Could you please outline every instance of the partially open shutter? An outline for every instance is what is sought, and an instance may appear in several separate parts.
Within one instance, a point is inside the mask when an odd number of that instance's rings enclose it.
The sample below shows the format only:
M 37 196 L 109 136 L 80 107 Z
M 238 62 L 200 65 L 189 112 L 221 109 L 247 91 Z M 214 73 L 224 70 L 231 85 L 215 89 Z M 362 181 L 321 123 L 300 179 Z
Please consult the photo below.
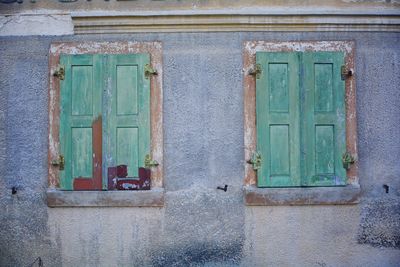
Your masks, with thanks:
M 346 149 L 345 138 L 345 85 L 341 78 L 341 66 L 344 65 L 344 53 L 340 52 L 306 52 L 303 54 L 304 82 L 304 87 L 305 97 L 302 130 L 304 150 L 304 171 L 302 184 L 308 186 L 317 186 L 344 185 L 346 180 L 346 174 L 341 162 L 341 158 Z
M 101 189 L 102 171 L 102 123 L 101 112 L 102 90 L 102 66 L 100 57 L 92 55 L 60 55 L 60 62 L 65 68 L 65 79 L 61 80 L 60 89 L 60 96 L 61 100 L 60 111 L 60 153 L 65 157 L 65 166 L 64 170 L 60 171 L 60 185 L 61 189 L 70 190 L 96 190 Z
M 299 54 L 295 52 L 269 53 L 270 52 L 256 52 L 256 63 L 261 65 L 262 72 L 260 76 L 256 81 L 256 107 L 257 129 L 257 149 L 262 158 L 262 164 L 257 174 L 258 178 L 258 186 L 262 187 L 291 186 L 300 186 L 300 139 L 299 116 L 299 98 L 300 94 L 299 85 Z
M 130 54 L 128 55 L 108 55 L 108 77 L 110 77 L 107 87 L 109 91 L 106 97 L 106 102 L 104 107 L 107 125 L 105 133 L 107 146 L 105 158 L 107 162 L 107 168 L 119 165 L 127 165 L 128 171 L 128 177 L 138 177 L 138 167 L 144 167 L 145 155 L 150 153 L 150 80 L 145 77 L 144 70 L 145 64 L 150 64 L 150 58 L 148 54 Z M 102 184 L 106 187 L 107 183 L 106 181 Z

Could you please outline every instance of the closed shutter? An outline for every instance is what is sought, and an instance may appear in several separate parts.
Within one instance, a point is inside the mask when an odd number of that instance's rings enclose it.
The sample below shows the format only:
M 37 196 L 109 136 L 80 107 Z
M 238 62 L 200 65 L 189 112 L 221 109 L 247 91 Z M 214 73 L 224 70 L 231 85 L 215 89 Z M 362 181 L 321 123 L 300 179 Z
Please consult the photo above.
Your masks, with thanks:
M 65 76 L 60 85 L 60 153 L 65 157 L 65 167 L 60 172 L 60 188 L 66 190 L 96 190 L 107 189 L 108 184 L 106 171 L 108 167 L 113 167 L 119 165 L 128 165 L 128 177 L 138 177 L 138 168 L 144 166 L 145 155 L 150 153 L 150 80 L 145 78 L 144 71 L 145 64 L 150 64 L 150 58 L 148 54 L 134 54 L 124 55 L 60 55 L 60 63 L 65 67 Z
M 101 113 L 102 87 L 102 62 L 100 56 L 92 55 L 60 55 L 60 62 L 65 68 L 65 79 L 61 80 L 60 89 L 61 104 L 60 105 L 60 151 L 65 159 L 65 169 L 60 172 L 60 187 L 65 190 L 79 189 L 101 189 L 102 165 L 102 139 L 101 126 L 102 122 Z M 78 185 L 74 180 L 78 180 Z
M 262 162 L 257 174 L 259 187 L 321 186 L 345 185 L 346 181 L 346 173 L 342 166 L 341 157 L 346 150 L 345 125 L 345 88 L 344 83 L 341 79 L 341 67 L 344 63 L 344 52 L 256 52 L 256 63 L 260 64 L 262 72 L 256 82 L 256 114 L 257 136 L 257 150 L 261 157 Z
M 341 78 L 341 66 L 344 65 L 344 53 L 340 52 L 305 52 L 303 56 L 305 101 L 304 106 L 302 130 L 304 138 L 304 174 L 303 185 L 312 186 L 321 186 L 344 185 L 346 181 L 346 174 L 341 161 L 342 154 L 346 151 L 345 124 L 345 86 L 344 82 Z
M 106 155 L 107 167 L 111 167 L 119 165 L 127 165 L 128 171 L 128 177 L 138 177 L 138 167 L 144 167 L 145 155 L 150 153 L 150 80 L 145 78 L 144 71 L 145 64 L 150 64 L 150 59 L 148 54 L 134 54 L 132 55 L 110 55 L 108 64 L 110 93 L 106 98 L 107 129 L 106 136 L 107 150 Z
M 257 129 L 257 149 L 262 158 L 262 162 L 261 167 L 258 171 L 258 186 L 262 187 L 271 186 L 298 186 L 300 179 L 300 165 L 299 108 L 299 58 L 297 53 L 272 53 L 262 52 L 256 54 L 256 62 L 262 66 L 262 73 L 256 83 L 256 107 Z

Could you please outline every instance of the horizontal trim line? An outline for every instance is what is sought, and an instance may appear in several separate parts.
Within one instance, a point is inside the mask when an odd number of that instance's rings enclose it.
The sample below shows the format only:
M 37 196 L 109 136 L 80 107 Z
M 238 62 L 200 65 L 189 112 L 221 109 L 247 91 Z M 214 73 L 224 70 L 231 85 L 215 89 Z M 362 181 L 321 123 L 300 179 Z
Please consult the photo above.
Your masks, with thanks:
M 379 31 L 400 32 L 400 15 L 167 15 L 155 15 L 153 16 L 96 16 L 72 17 L 73 21 L 75 34 L 108 33 L 153 32 L 216 32 L 225 31 Z

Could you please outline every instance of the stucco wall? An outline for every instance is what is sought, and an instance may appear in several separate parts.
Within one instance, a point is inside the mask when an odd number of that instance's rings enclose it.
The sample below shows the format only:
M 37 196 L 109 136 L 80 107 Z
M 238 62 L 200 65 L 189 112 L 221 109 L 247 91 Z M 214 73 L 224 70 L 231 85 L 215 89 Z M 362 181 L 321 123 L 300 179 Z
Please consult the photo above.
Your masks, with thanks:
M 400 261 L 400 141 L 400 64 L 400 33 L 255 33 L 186 33 L 72 36 L 66 37 L 1 37 L 0 42 L 0 178 L 0 266 L 26 266 L 40 255 L 46 266 L 211 266 L 396 266 Z M 164 99 L 164 140 L 166 204 L 164 208 L 48 208 L 45 203 L 45 191 L 47 187 L 48 105 L 48 49 L 52 41 L 69 41 L 102 40 L 162 41 L 163 45 Z M 246 207 L 243 201 L 242 187 L 244 178 L 243 119 L 243 87 L 242 60 L 243 42 L 249 40 L 356 40 L 356 78 L 357 94 L 359 173 L 362 195 L 361 204 L 348 206 Z M 227 193 L 215 188 L 225 184 L 229 184 Z M 17 186 L 17 193 L 13 196 L 10 189 Z M 385 193 L 383 184 L 389 185 L 389 193 Z

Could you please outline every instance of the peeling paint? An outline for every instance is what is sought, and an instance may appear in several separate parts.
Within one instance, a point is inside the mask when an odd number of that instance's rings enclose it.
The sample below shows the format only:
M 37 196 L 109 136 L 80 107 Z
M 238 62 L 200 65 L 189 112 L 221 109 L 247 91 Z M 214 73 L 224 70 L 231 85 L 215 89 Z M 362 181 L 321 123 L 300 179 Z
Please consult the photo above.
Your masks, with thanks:
M 60 14 L 19 14 L 17 15 L 12 15 L 0 16 L 0 36 L 15 36 L 38 35 L 73 35 L 73 27 L 72 20 L 70 15 Z
M 50 51 L 49 68 L 50 72 L 49 95 L 49 121 L 50 125 L 49 130 L 49 162 L 58 155 L 59 145 L 58 137 L 59 129 L 59 81 L 51 74 L 59 62 L 59 58 L 60 54 L 84 54 L 89 53 L 108 54 L 131 53 L 150 53 L 150 57 L 151 65 L 157 69 L 159 75 L 152 75 L 150 82 L 151 90 L 151 101 L 150 105 L 151 115 L 151 152 L 153 159 L 159 163 L 158 167 L 152 169 L 151 179 L 152 187 L 163 187 L 163 119 L 163 99 L 162 80 L 163 74 L 162 69 L 162 44 L 159 42 L 139 42 L 125 41 L 123 42 L 77 42 L 63 43 L 55 42 L 51 44 L 49 51 Z M 49 163 L 49 187 L 57 187 L 58 183 L 58 174 Z M 108 80 L 108 94 L 110 94 L 109 88 L 112 80 Z M 107 159 L 107 164 L 111 164 L 112 159 Z
M 276 42 L 264 41 L 246 41 L 244 44 L 244 62 L 243 66 L 244 78 L 244 130 L 245 160 L 247 161 L 256 148 L 256 140 L 255 95 L 255 77 L 246 74 L 255 65 L 255 56 L 257 51 L 279 52 L 286 51 L 298 51 L 302 52 L 309 51 L 341 51 L 345 53 L 345 63 L 347 68 L 354 69 L 354 63 L 355 43 L 351 41 L 292 41 Z M 357 156 L 357 130 L 355 94 L 355 80 L 354 75 L 345 80 L 346 95 L 345 100 L 346 106 L 346 150 Z M 245 164 L 245 174 L 244 185 L 257 185 L 256 174 L 249 164 Z M 358 179 L 357 174 L 358 164 L 355 162 L 347 172 L 348 184 L 358 184 Z

